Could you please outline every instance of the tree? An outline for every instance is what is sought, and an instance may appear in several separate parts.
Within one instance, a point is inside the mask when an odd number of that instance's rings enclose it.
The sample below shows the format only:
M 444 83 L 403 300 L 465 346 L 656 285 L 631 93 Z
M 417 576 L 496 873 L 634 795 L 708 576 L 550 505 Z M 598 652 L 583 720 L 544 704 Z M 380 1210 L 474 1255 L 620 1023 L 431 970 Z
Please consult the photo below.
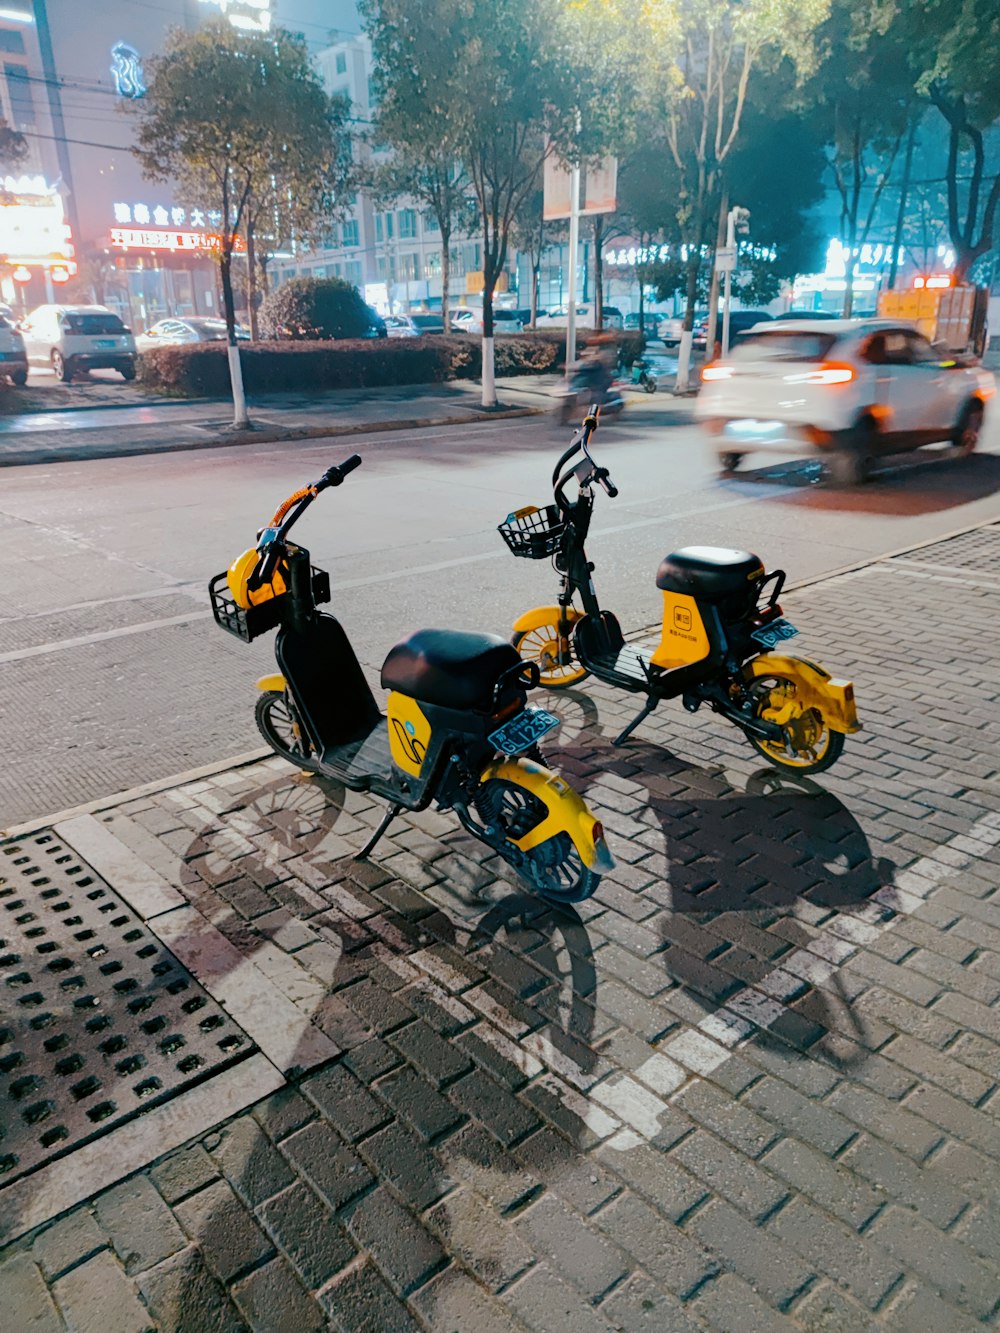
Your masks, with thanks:
M 393 102 L 393 118 L 379 116 L 379 136 L 382 141 L 394 145 L 391 158 L 376 165 L 367 179 L 377 203 L 409 198 L 415 201 L 434 217 L 441 237 L 442 319 L 446 330 L 449 326 L 450 286 L 450 243 L 455 231 L 463 232 L 475 225 L 474 208 L 469 196 L 469 181 L 461 162 L 455 157 L 453 148 L 434 140 L 419 145 L 411 138 L 416 116 L 404 132 L 392 125 L 399 108 Z
M 547 148 L 545 131 L 557 129 L 557 108 L 565 108 L 568 72 L 560 61 L 561 49 L 553 37 L 559 30 L 561 10 L 556 0 L 362 0 L 361 11 L 372 42 L 376 83 L 386 122 L 397 123 L 397 108 L 424 108 L 424 120 L 439 127 L 434 141 L 445 145 L 465 167 L 477 206 L 483 238 L 483 406 L 495 406 L 493 296 L 507 259 L 512 227 L 524 201 L 536 187 Z
M 678 222 L 685 247 L 687 270 L 686 308 L 678 371 L 678 388 L 687 389 L 699 270 L 706 252 L 715 248 L 719 222 L 726 209 L 726 172 L 731 155 L 739 144 L 752 76 L 766 63 L 787 55 L 800 70 L 810 69 L 813 58 L 812 41 L 814 29 L 827 13 L 828 0 L 679 0 L 675 16 L 680 28 L 679 47 L 670 78 L 663 80 L 661 97 L 668 151 L 679 176 Z
M 529 301 L 531 326 L 535 325 L 538 314 L 538 292 L 542 257 L 554 239 L 554 231 L 546 225 L 543 212 L 543 189 L 537 188 L 524 198 L 515 215 L 511 232 L 511 242 L 518 252 L 528 258 L 531 276 L 531 288 Z
M 997 216 L 1000 205 L 1000 82 L 997 72 L 997 50 L 1000 45 L 1000 9 L 994 0 L 927 0 L 918 6 L 900 5 L 897 25 L 909 51 L 918 91 L 935 107 L 947 125 L 948 141 L 945 175 L 948 229 L 956 255 L 955 278 L 962 282 L 978 259 L 994 248 Z
M 260 312 L 261 324 L 267 337 L 299 340 L 359 338 L 365 336 L 370 324 L 370 311 L 356 287 L 340 278 L 320 279 L 297 278 L 284 283 L 266 298 Z
M 266 199 L 276 186 L 288 196 L 316 199 L 338 149 L 334 132 L 338 123 L 330 102 L 310 64 L 305 41 L 279 29 L 266 33 L 241 31 L 221 19 L 190 33 L 177 29 L 168 39 L 165 54 L 150 62 L 147 96 L 133 105 L 139 118 L 136 153 L 145 174 L 152 180 L 178 179 L 186 195 L 202 204 L 211 198 L 221 219 L 216 255 L 219 266 L 229 345 L 229 361 L 234 398 L 234 426 L 245 427 L 248 421 L 235 329 L 232 264 L 253 198 Z

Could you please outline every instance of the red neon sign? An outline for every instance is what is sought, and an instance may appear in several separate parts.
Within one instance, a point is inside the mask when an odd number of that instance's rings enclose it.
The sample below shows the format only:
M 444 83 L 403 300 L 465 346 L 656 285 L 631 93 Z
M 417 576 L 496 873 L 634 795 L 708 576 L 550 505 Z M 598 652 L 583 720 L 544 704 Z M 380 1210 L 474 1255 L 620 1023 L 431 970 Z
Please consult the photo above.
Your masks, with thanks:
M 216 253 L 222 249 L 222 235 L 199 232 L 115 227 L 110 230 L 111 245 L 124 249 L 146 249 L 176 252 Z M 242 237 L 233 236 L 233 250 L 240 253 L 245 252 L 246 246 Z

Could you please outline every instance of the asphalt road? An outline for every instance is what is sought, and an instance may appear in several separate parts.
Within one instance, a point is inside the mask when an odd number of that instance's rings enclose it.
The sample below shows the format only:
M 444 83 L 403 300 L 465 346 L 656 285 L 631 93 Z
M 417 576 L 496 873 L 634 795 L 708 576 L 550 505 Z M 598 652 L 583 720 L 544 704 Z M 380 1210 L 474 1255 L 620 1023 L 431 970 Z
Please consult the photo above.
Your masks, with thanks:
M 0 542 L 7 579 L 0 614 L 4 762 L 0 775 L 0 827 L 256 748 L 253 680 L 270 667 L 271 638 L 246 646 L 218 630 L 207 611 L 206 581 L 249 544 L 282 497 L 355 449 L 366 463 L 341 490 L 324 494 L 297 533 L 333 579 L 335 608 L 373 674 L 392 643 L 426 624 L 506 632 L 516 613 L 553 598 L 556 577 L 548 564 L 511 559 L 494 528 L 511 508 L 548 499 L 548 474 L 567 435 L 547 419 L 532 418 L 414 433 L 241 447 L 7 469 L 0 490 Z M 596 448 L 622 492 L 614 503 L 601 496 L 589 547 L 600 595 L 628 630 L 657 619 L 656 565 L 668 550 L 687 543 L 747 546 L 797 581 L 1000 516 L 1000 424 L 995 413 L 979 454 L 970 459 L 909 458 L 857 492 L 835 492 L 820 485 L 816 468 L 785 461 L 720 481 L 695 428 L 668 426 L 657 398 L 642 398 L 624 420 L 603 427 Z M 851 626 L 844 625 L 843 654 L 827 666 L 844 675 L 852 672 Z

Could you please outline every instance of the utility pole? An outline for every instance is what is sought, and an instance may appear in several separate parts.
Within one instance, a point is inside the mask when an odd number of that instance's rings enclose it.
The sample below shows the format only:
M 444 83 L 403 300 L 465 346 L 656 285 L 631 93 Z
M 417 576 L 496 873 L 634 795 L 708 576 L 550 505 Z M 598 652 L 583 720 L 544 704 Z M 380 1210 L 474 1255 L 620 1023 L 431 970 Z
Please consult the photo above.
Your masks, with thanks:
M 737 230 L 744 233 L 749 229 L 749 210 L 736 206 L 728 211 L 726 219 L 726 264 L 724 268 L 724 288 L 721 351 L 722 357 L 727 354 L 729 347 L 730 317 L 732 289 L 732 275 L 736 265 L 736 236 Z M 710 338 L 715 331 L 711 327 L 707 333 Z
M 576 359 L 576 277 L 579 224 L 580 167 L 576 161 L 571 167 L 570 182 L 569 246 L 567 332 L 565 357 L 567 374 L 571 365 Z

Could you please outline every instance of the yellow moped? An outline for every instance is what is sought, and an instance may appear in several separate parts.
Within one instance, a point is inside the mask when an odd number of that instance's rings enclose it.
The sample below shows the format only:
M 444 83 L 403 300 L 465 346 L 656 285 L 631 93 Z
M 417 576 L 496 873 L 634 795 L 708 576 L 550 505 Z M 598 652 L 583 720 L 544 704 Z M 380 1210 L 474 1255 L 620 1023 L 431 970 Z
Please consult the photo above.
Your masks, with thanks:
M 532 559 L 552 558 L 560 579 L 557 604 L 533 608 L 514 622 L 512 645 L 539 668 L 541 683 L 554 690 L 572 685 L 591 675 L 612 686 L 647 697 L 643 709 L 613 742 L 619 746 L 664 699 L 680 698 L 687 711 L 695 712 L 704 704 L 733 722 L 768 762 L 806 775 L 828 769 L 842 753 L 845 735 L 859 730 L 852 683 L 833 679 L 819 664 L 775 650 L 798 633 L 777 602 L 786 577 L 780 569 L 767 574 L 759 557 L 747 551 L 698 546 L 682 548 L 666 556 L 657 570 L 656 587 L 664 594 L 661 641 L 651 654 L 625 641 L 618 619 L 599 604 L 585 547 L 598 484 L 611 499 L 619 494 L 608 473 L 593 457 L 589 445 L 598 424 L 599 409 L 594 406 L 553 472 L 554 505 L 525 507 L 510 514 L 498 529 L 514 556 Z M 570 501 L 564 488 L 575 481 L 577 498 Z
M 297 766 L 386 799 L 389 809 L 358 858 L 368 856 L 393 820 L 402 810 L 453 809 L 465 829 L 515 868 L 534 891 L 550 901 L 568 903 L 588 898 L 612 863 L 602 826 L 570 784 L 543 765 L 537 742 L 559 723 L 551 713 L 527 706 L 526 692 L 539 682 L 539 670 L 498 635 L 435 629 L 421 630 L 393 647 L 381 667 L 381 685 L 389 692 L 384 714 L 379 708 L 346 633 L 336 617 L 317 611 L 317 604 L 330 601 L 330 576 L 312 566 L 308 550 L 289 541 L 289 531 L 323 490 L 340 485 L 363 460 L 356 454 L 284 500 L 252 546 L 208 585 L 216 623 L 246 642 L 276 627 L 275 654 L 280 673 L 260 678 L 255 720 L 272 750 Z

